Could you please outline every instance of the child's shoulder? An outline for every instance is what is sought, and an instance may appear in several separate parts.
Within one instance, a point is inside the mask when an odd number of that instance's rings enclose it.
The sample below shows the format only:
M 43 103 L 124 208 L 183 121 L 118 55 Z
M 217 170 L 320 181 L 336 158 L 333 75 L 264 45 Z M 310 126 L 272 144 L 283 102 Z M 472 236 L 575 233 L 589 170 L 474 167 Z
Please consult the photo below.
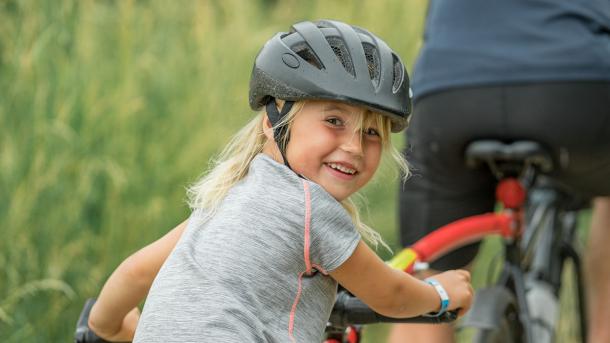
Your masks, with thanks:
M 338 201 L 321 186 L 310 180 L 301 177 L 287 167 L 274 160 L 269 156 L 264 154 L 259 154 L 254 160 L 252 164 L 251 173 L 252 181 L 264 189 L 264 195 L 260 194 L 261 198 L 266 198 L 270 197 L 275 202 L 281 203 L 285 206 L 290 206 L 291 203 L 301 206 L 308 202 L 310 207 L 316 212 L 321 213 L 328 211 L 339 213 L 343 213 L 349 217 L 346 211 L 339 201 Z
M 267 197 L 280 198 L 287 195 L 293 195 L 301 193 L 303 188 L 301 178 L 286 166 L 276 161 L 271 157 L 261 152 L 255 157 L 251 163 L 247 183 L 257 188 L 264 188 L 260 195 L 262 197 Z
M 316 221 L 324 221 L 322 222 L 331 221 L 338 225 L 344 225 L 351 226 L 353 223 L 350 215 L 344 206 L 321 186 L 313 181 L 306 180 L 303 182 L 307 183 L 309 189 L 310 207 L 311 207 L 312 219 Z
M 303 183 L 307 185 L 303 187 L 308 189 L 312 203 L 319 207 L 328 208 L 336 210 L 340 209 L 344 211 L 344 209 L 340 202 L 336 199 L 329 193 L 320 185 L 310 180 L 303 180 Z

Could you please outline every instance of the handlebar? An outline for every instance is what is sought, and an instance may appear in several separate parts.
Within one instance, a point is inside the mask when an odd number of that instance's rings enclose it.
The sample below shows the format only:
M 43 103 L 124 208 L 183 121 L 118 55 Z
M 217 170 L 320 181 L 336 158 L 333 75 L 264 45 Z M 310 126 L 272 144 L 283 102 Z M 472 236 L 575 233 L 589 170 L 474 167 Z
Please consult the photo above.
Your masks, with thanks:
M 457 319 L 457 312 L 452 311 L 446 312 L 438 317 L 420 316 L 408 318 L 392 318 L 381 315 L 375 312 L 359 299 L 350 294 L 345 289 L 338 292 L 336 301 L 329 320 L 331 325 L 344 327 L 350 325 L 357 325 L 379 323 L 418 323 L 437 324 L 453 322 Z
M 329 324 L 338 327 L 346 327 L 352 325 L 358 325 L 378 323 L 420 323 L 437 324 L 453 322 L 457 319 L 457 312 L 450 311 L 436 317 L 421 316 L 408 318 L 394 318 L 381 315 L 377 313 L 359 299 L 350 294 L 345 290 L 340 290 L 337 295 L 336 301 L 329 319 Z M 74 343 L 111 343 L 96 335 L 89 327 L 88 322 L 91 309 L 96 302 L 96 298 L 91 298 L 86 301 L 78 320 L 75 335 Z
M 78 320 L 74 340 L 75 343 L 111 343 L 98 336 L 90 329 L 88 325 L 88 321 L 91 309 L 96 302 L 96 298 L 91 298 L 86 300 L 85 304 L 81 313 Z

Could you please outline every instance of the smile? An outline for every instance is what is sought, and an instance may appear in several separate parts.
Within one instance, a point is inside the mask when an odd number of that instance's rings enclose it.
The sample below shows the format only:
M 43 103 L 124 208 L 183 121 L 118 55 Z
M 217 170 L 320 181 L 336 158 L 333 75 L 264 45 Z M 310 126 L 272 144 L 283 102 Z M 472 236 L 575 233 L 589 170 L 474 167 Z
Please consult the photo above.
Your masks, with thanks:
M 334 163 L 325 163 L 325 165 L 332 169 L 332 170 L 340 172 L 347 175 L 354 175 L 358 172 L 356 170 L 340 164 Z

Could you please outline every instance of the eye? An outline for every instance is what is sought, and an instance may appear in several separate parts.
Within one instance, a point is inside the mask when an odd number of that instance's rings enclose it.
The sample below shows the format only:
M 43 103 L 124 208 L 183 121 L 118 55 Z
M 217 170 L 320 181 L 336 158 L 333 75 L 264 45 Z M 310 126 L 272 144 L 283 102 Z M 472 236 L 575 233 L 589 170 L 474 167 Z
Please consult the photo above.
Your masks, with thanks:
M 364 132 L 365 134 L 371 136 L 380 136 L 378 130 L 374 128 L 368 128 L 364 130 Z
M 328 117 L 330 118 L 326 118 L 325 121 L 334 126 L 343 126 L 344 123 L 343 122 L 340 118 L 334 117 Z

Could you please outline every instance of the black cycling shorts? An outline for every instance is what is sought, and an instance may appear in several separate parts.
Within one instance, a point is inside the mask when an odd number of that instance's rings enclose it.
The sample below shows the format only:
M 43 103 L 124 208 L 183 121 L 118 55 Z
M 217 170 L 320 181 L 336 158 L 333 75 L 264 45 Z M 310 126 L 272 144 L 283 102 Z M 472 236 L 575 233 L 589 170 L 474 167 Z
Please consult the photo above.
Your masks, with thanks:
M 505 141 L 528 139 L 540 142 L 552 151 L 555 161 L 562 161 L 563 166 L 555 170 L 552 175 L 584 196 L 610 195 L 610 82 L 552 82 L 456 89 L 434 93 L 419 99 L 414 106 L 414 114 L 407 132 L 406 157 L 411 167 L 412 175 L 401 188 L 399 205 L 401 244 L 407 246 L 439 227 L 462 217 L 492 211 L 495 205 L 494 195 L 496 179 L 485 169 L 474 171 L 465 166 L 463 153 L 468 143 L 478 139 L 499 139 Z M 464 267 L 474 259 L 478 249 L 478 244 L 472 244 L 449 254 L 433 263 L 432 268 L 442 270 Z

